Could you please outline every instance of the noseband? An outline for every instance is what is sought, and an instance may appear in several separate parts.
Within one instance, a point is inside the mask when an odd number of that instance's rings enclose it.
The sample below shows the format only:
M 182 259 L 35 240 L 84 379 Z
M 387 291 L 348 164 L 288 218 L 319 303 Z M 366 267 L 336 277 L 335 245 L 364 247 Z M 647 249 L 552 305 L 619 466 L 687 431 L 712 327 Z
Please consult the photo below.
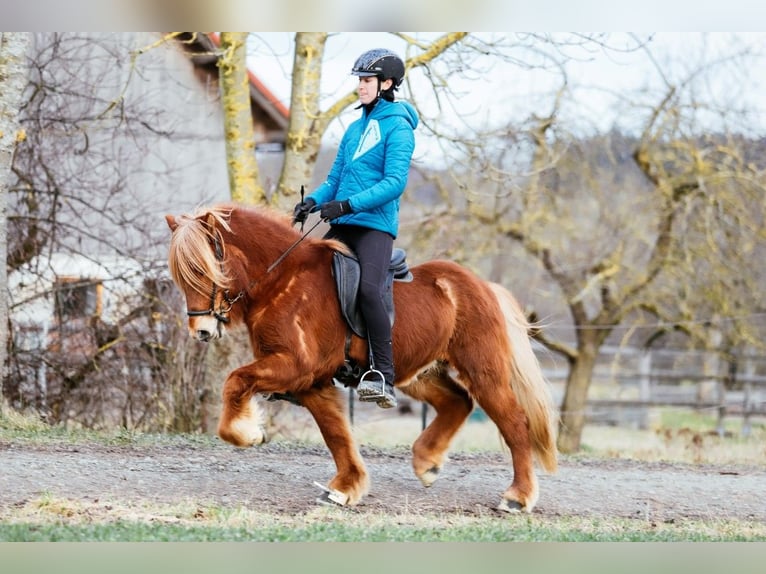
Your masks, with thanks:
M 187 315 L 191 317 L 196 316 L 200 316 L 213 315 L 220 323 L 229 323 L 230 319 L 225 315 L 230 312 L 233 305 L 235 303 L 244 295 L 244 291 L 240 291 L 234 298 L 230 298 L 228 290 L 225 290 L 223 294 L 224 298 L 222 303 L 216 311 L 215 306 L 215 299 L 217 292 L 217 285 L 213 282 L 210 303 L 210 307 L 206 310 L 187 310 Z
M 228 324 L 230 320 L 227 314 L 231 311 L 232 307 L 238 300 L 244 296 L 245 290 L 240 291 L 235 297 L 231 298 L 228 290 L 224 290 L 223 295 L 223 300 L 217 311 L 215 308 L 215 302 L 218 289 L 217 283 L 213 282 L 209 308 L 205 310 L 189 310 L 187 307 L 187 317 L 212 315 L 220 323 Z M 223 269 L 223 262 L 224 256 L 222 246 L 217 233 L 216 233 L 213 244 L 216 259 Z

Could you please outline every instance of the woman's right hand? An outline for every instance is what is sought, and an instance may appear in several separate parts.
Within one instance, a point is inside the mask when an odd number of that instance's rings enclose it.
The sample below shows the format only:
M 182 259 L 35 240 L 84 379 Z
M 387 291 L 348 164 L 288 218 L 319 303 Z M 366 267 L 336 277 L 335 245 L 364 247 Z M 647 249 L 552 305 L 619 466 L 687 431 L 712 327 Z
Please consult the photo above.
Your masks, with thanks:
M 302 201 L 295 205 L 294 210 L 293 220 L 293 224 L 298 223 L 304 223 L 314 207 L 316 206 L 316 201 L 311 198 L 309 198 L 303 201 Z

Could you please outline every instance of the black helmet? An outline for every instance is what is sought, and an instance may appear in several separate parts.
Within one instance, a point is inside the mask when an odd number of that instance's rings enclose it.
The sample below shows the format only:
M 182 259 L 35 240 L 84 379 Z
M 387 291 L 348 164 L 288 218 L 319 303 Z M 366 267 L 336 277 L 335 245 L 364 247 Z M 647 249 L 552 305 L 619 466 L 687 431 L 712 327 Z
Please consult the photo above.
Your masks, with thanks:
M 367 76 L 378 76 L 382 80 L 393 79 L 393 88 L 398 88 L 403 81 L 405 70 L 404 62 L 392 51 L 385 49 L 374 49 L 366 52 L 359 56 L 353 66 L 351 74 L 362 77 Z

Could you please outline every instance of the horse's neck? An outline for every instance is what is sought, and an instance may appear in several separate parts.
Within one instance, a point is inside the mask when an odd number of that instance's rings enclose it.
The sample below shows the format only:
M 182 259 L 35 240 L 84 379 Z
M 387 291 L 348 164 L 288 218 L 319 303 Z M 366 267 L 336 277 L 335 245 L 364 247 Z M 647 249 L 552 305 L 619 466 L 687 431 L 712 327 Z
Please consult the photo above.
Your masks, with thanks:
M 296 245 L 299 235 L 292 233 L 290 229 L 264 216 L 264 220 L 251 221 L 243 220 L 243 230 L 236 230 L 231 239 L 236 242 L 237 246 L 246 258 L 246 265 L 250 273 L 264 274 L 291 249 L 298 249 L 301 245 Z

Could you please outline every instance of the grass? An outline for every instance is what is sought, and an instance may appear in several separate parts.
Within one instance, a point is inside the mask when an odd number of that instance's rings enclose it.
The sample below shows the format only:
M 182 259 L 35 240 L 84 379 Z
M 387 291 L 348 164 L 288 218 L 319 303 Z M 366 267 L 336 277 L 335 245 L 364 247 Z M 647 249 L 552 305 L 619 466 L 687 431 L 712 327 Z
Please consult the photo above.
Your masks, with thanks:
M 726 436 L 718 436 L 716 430 L 717 418 L 709 413 L 683 409 L 655 409 L 649 418 L 649 429 L 643 429 L 593 425 L 586 426 L 582 434 L 581 453 L 573 456 L 586 456 L 590 458 L 619 458 L 635 460 L 719 464 L 743 464 L 766 465 L 766 423 L 763 419 L 752 421 L 751 435 L 746 438 L 741 436 L 741 418 L 726 418 Z M 374 406 L 358 403 L 356 409 L 355 437 L 361 444 L 385 447 L 402 447 L 409 448 L 422 430 L 422 424 L 419 407 L 412 416 L 395 416 Z M 451 451 L 470 452 L 497 451 L 503 448 L 497 428 L 491 421 L 479 420 L 466 423 L 453 440 Z M 322 439 L 308 415 L 300 410 L 288 409 L 277 418 L 279 437 L 313 443 L 321 443 Z
M 48 425 L 33 415 L 23 415 L 6 408 L 0 410 L 0 440 L 24 444 L 75 444 L 90 443 L 115 446 L 123 445 L 152 446 L 187 444 L 205 445 L 219 444 L 220 440 L 216 436 L 201 434 L 182 434 L 148 433 L 122 428 L 106 430 L 97 430 L 59 425 Z
M 741 437 L 741 419 L 732 417 L 725 420 L 726 436 L 718 436 L 716 430 L 717 420 L 712 414 L 686 409 L 655 409 L 650 418 L 649 429 L 589 425 L 584 428 L 579 456 L 594 458 L 619 458 L 636 460 L 720 464 L 766 465 L 766 420 L 752 420 L 750 437 Z M 183 444 L 206 445 L 221 444 L 216 436 L 201 434 L 175 434 L 145 433 L 123 429 L 103 431 L 47 425 L 34 417 L 21 415 L 7 408 L 0 410 L 0 439 L 23 443 L 54 443 L 75 444 L 85 442 L 110 445 L 154 446 Z M 420 411 L 407 416 L 399 416 L 370 404 L 356 403 L 354 433 L 358 443 L 384 448 L 403 447 L 408 449 L 422 430 Z M 281 408 L 273 421 L 273 440 L 317 444 L 324 443 L 311 417 L 304 409 Z M 474 420 L 465 424 L 455 437 L 450 450 L 454 452 L 496 452 L 503 447 L 496 426 L 488 420 Z
M 570 517 L 542 517 L 534 515 L 484 516 L 468 516 L 461 514 L 428 515 L 405 513 L 376 515 L 339 509 L 319 507 L 298 516 L 272 515 L 242 507 L 232 508 L 201 506 L 191 503 L 184 505 L 124 505 L 104 502 L 90 503 L 43 497 L 13 509 L 12 516 L 0 516 L 0 541 L 166 541 L 352 542 L 540 542 L 551 541 L 583 542 L 606 541 L 620 542 L 727 541 L 766 541 L 766 525 L 755 522 L 725 521 L 690 521 L 667 523 L 635 519 L 610 519 Z
M 697 412 L 687 409 L 667 409 L 658 409 L 648 430 L 612 427 L 586 426 L 582 436 L 582 450 L 587 456 L 605 458 L 625 458 L 634 460 L 680 462 L 699 464 L 744 464 L 760 466 L 766 465 L 766 424 L 761 420 L 752 422 L 751 434 L 747 438 L 741 435 L 741 419 L 731 418 L 725 421 L 725 436 L 718 436 L 716 417 L 704 412 Z

